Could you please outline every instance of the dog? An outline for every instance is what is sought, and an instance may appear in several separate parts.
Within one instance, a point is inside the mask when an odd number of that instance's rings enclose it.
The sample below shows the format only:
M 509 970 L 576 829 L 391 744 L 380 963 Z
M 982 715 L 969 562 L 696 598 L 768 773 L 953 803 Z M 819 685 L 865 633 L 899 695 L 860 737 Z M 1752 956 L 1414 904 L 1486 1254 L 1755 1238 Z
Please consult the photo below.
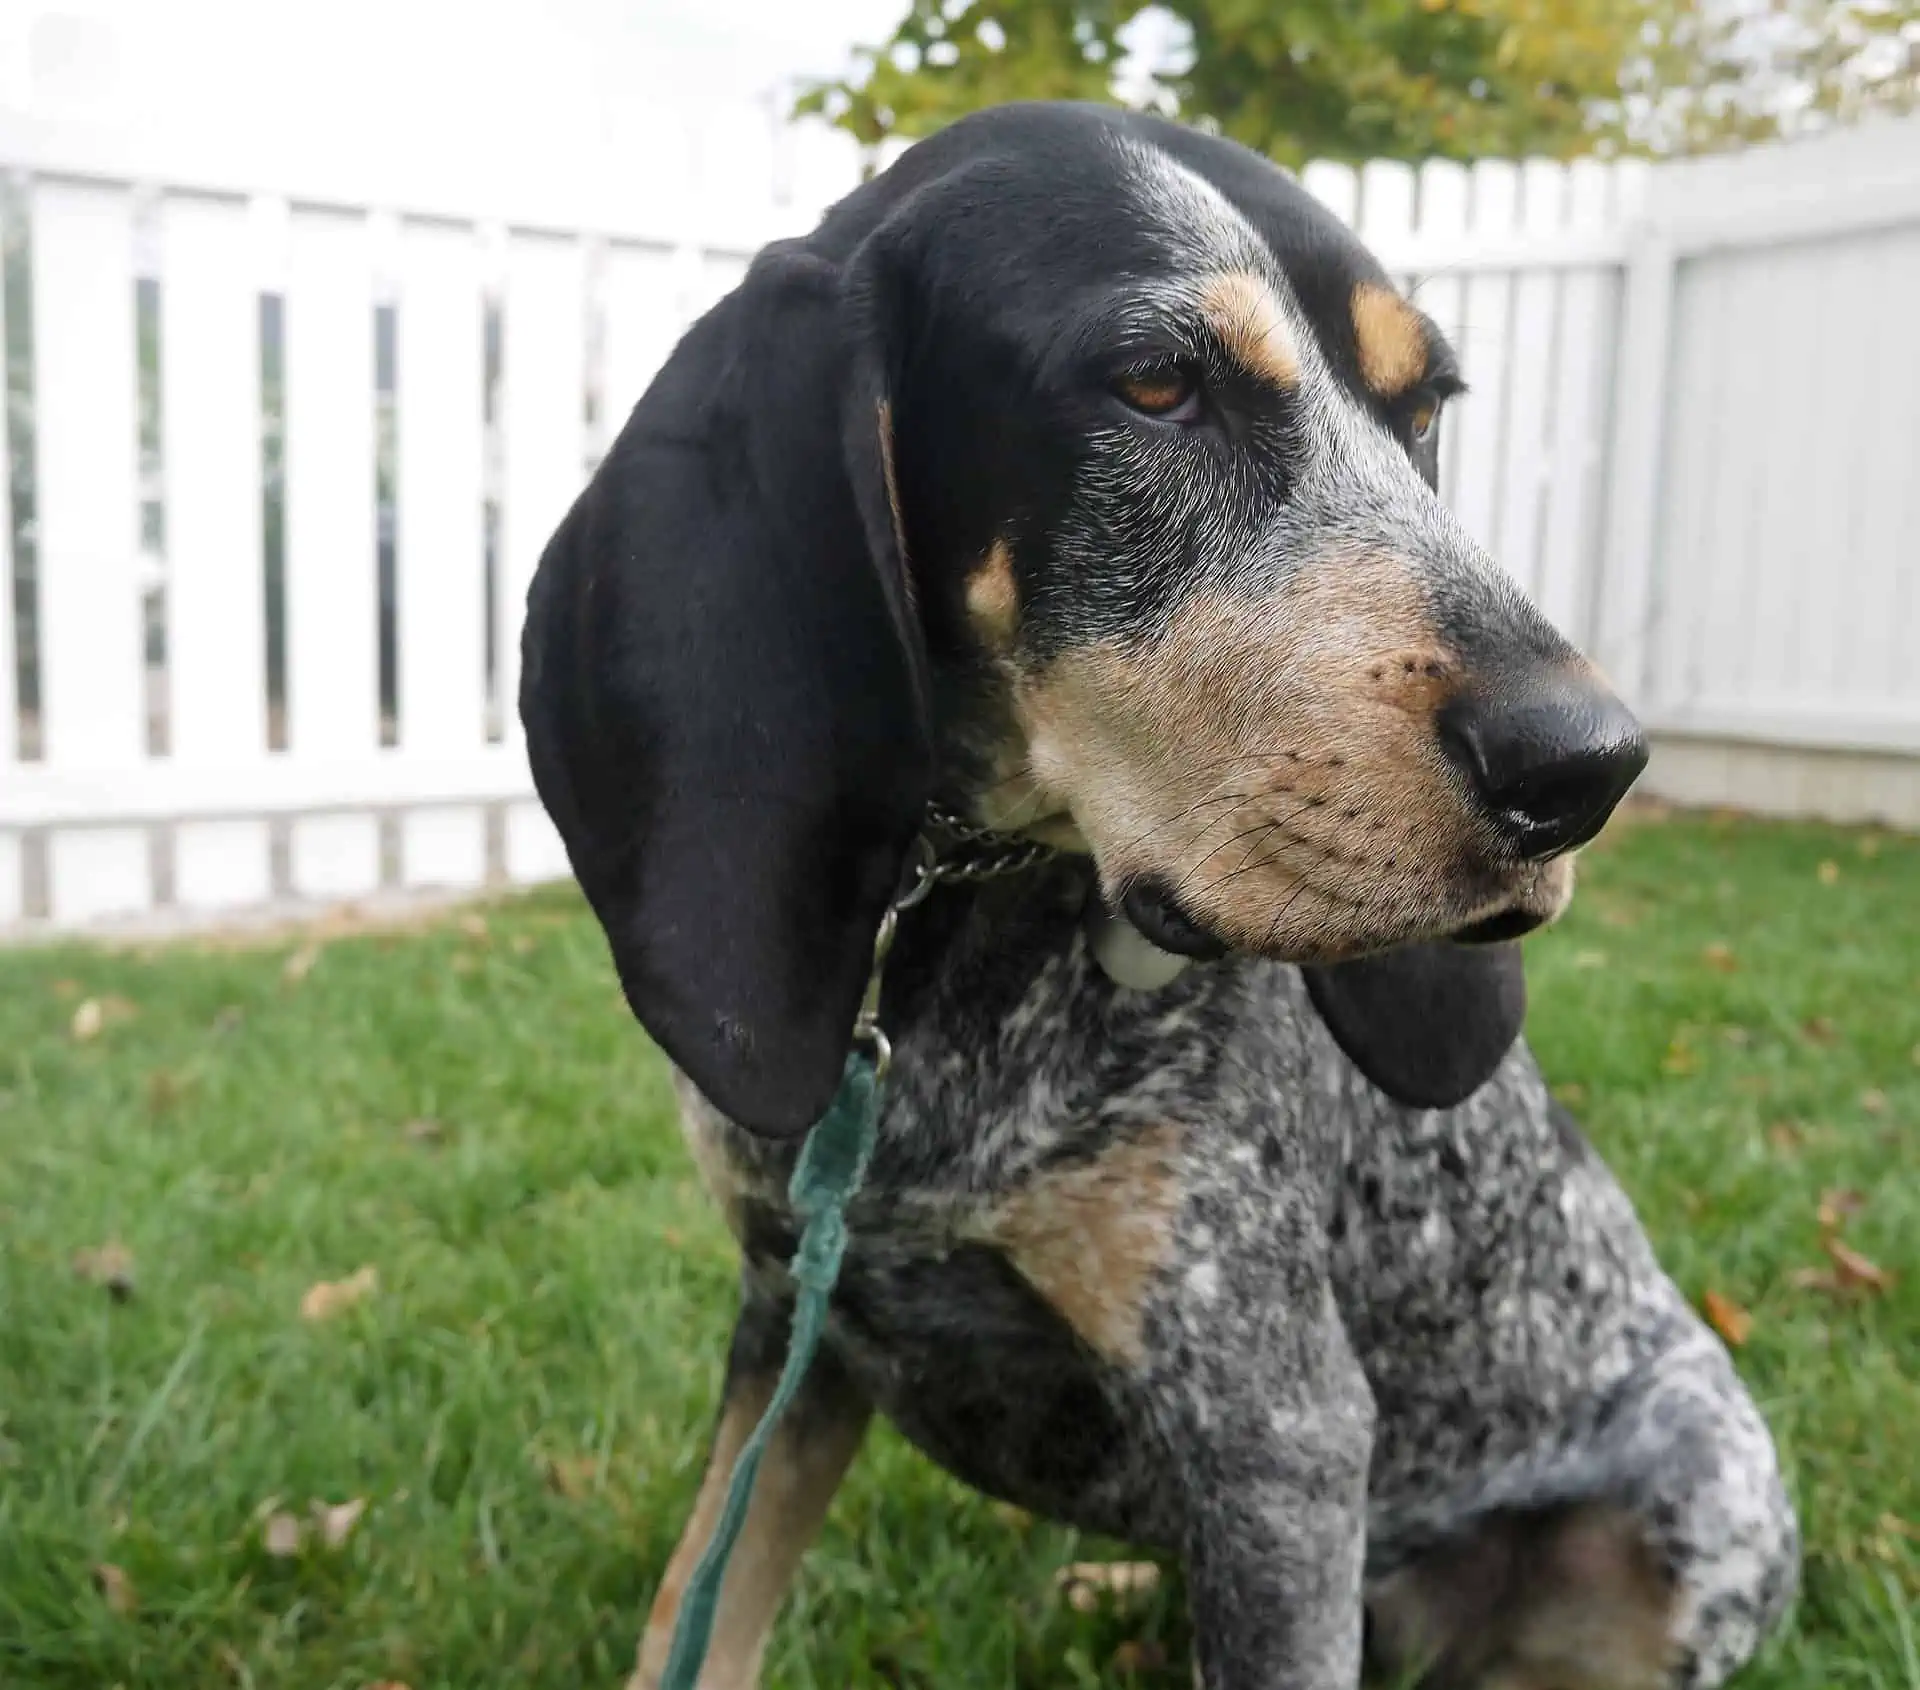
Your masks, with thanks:
M 784 1590 L 875 1410 L 962 1480 L 1031 1511 L 1182 1557 L 1205 1690 L 1346 1690 L 1366 1670 L 1482 1690 L 1618 1690 L 1721 1684 L 1774 1629 L 1797 1583 L 1798 1535 L 1770 1436 L 1721 1347 L 1660 1269 L 1627 1200 L 1548 1089 L 1519 1035 L 1526 996 L 1517 939 L 1565 907 L 1573 864 L 1645 763 L 1633 715 L 1456 523 L 1434 495 L 1440 415 L 1463 384 L 1444 336 L 1294 179 L 1248 150 L 1168 122 L 1093 106 L 1036 103 L 980 112 L 923 141 L 831 209 L 810 237 L 773 245 L 680 343 L 548 547 L 528 595 L 521 704 L 532 770 L 639 1019 L 673 1062 L 690 1148 L 742 1249 L 742 1289 L 710 1469 L 642 1639 L 636 1685 L 656 1683 L 684 1585 L 786 1352 L 796 1225 L 785 1196 L 799 1136 L 835 1095 L 881 924 L 921 840 L 961 857 L 1026 841 L 1032 867 L 942 885 L 902 917 L 879 1008 L 895 1059 L 823 1350 L 771 1447 L 723 1593 L 703 1686 L 751 1687 Z

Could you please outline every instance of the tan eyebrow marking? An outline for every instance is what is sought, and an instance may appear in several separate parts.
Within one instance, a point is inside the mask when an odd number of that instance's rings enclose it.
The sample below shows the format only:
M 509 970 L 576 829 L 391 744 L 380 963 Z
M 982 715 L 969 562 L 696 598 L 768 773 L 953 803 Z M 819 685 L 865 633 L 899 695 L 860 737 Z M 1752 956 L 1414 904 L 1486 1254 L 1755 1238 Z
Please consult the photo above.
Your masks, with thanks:
M 1251 272 L 1235 270 L 1210 278 L 1201 295 L 1202 311 L 1208 323 L 1233 358 L 1253 374 L 1282 388 L 1292 388 L 1299 382 L 1299 367 L 1292 334 L 1270 286 Z
M 1013 576 L 1010 550 L 1005 539 L 996 539 L 981 562 L 967 578 L 965 597 L 967 613 L 988 649 L 997 653 L 1004 650 L 1011 644 L 1018 625 L 1019 613 L 1018 592 Z
M 1384 398 L 1395 398 L 1413 386 L 1424 374 L 1430 350 L 1425 326 L 1416 311 L 1395 292 L 1377 283 L 1364 281 L 1355 286 L 1350 303 L 1362 379 L 1373 392 Z

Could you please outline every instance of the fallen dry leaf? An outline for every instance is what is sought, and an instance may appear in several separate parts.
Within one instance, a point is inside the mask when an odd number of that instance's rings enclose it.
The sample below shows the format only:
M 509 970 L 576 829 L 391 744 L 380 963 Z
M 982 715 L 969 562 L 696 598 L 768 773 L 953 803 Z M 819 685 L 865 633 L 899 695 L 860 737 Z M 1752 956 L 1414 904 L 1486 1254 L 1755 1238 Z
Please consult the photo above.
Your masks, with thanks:
M 403 1129 L 403 1135 L 408 1142 L 431 1145 L 440 1143 L 446 1134 L 442 1122 L 428 1118 L 419 1118 L 407 1122 Z
M 1837 1230 L 1843 1225 L 1846 1217 L 1857 1213 L 1864 1207 L 1865 1195 L 1858 1190 L 1834 1188 L 1823 1191 L 1818 1205 L 1817 1216 L 1820 1226 L 1827 1231 Z
M 1702 960 L 1708 967 L 1720 972 L 1729 973 L 1737 971 L 1739 964 L 1734 952 L 1726 943 L 1714 942 L 1705 946 L 1701 954 Z
M 1118 1674 L 1136 1676 L 1161 1669 L 1166 1665 L 1168 1657 L 1164 1645 L 1153 1639 L 1124 1640 L 1115 1650 L 1111 1660 L 1112 1669 Z
M 320 958 L 322 947 L 317 941 L 309 941 L 290 954 L 282 968 L 282 979 L 289 984 L 297 984 L 306 978 Z
M 1802 1022 L 1801 1030 L 1804 1036 L 1813 1043 L 1830 1046 L 1838 1040 L 1838 1030 L 1831 1018 L 1823 1015 L 1815 1015 Z
M 329 1549 L 338 1549 L 344 1544 L 368 1506 L 366 1498 L 354 1498 L 347 1502 L 335 1505 L 316 1499 L 310 1505 L 315 1530 L 323 1546 Z
M 1879 1293 L 1887 1291 L 1895 1281 L 1895 1276 L 1834 1236 L 1829 1235 L 1822 1239 L 1822 1247 L 1833 1262 L 1842 1285 Z
M 146 1105 L 150 1114 L 159 1115 L 169 1113 L 176 1108 L 185 1096 L 189 1082 L 171 1070 L 157 1069 L 149 1075 L 146 1084 Z
M 1832 1269 L 1803 1267 L 1793 1270 L 1788 1276 L 1788 1283 L 1796 1289 L 1835 1293 L 1839 1293 L 1842 1289 L 1838 1276 Z
M 264 1523 L 262 1531 L 262 1546 L 268 1555 L 282 1560 L 299 1555 L 305 1535 L 303 1523 L 293 1514 L 279 1510 L 269 1515 Z
M 110 1241 L 99 1246 L 80 1249 L 72 1256 L 72 1267 L 76 1275 L 94 1284 L 105 1287 L 116 1301 L 127 1301 L 134 1293 L 133 1273 L 134 1259 L 131 1251 L 118 1241 Z
M 85 999 L 77 1006 L 70 1024 L 71 1036 L 78 1042 L 86 1042 L 95 1038 L 108 1026 L 131 1018 L 137 1013 L 136 1006 L 124 997 L 111 995 Z
M 1831 886 L 1837 883 L 1840 877 L 1840 867 L 1836 860 L 1825 859 L 1818 865 L 1817 877 L 1821 884 Z
M 394 1680 L 385 1680 L 370 1683 L 365 1690 L 411 1690 L 405 1682 Z
M 1076 1612 L 1089 1613 L 1098 1611 L 1104 1599 L 1116 1601 L 1139 1599 L 1156 1591 L 1160 1581 L 1160 1568 L 1153 1562 L 1081 1562 L 1062 1567 L 1056 1575 L 1056 1588 L 1062 1591 L 1067 1602 Z
M 1662 1070 L 1670 1075 L 1681 1076 L 1691 1074 L 1697 1066 L 1697 1058 L 1693 1049 L 1683 1042 L 1676 1040 L 1670 1044 L 1662 1062 Z
M 1803 1147 L 1805 1138 L 1804 1131 L 1797 1123 L 1783 1120 L 1773 1123 L 1767 1130 L 1768 1141 L 1774 1150 L 1782 1154 L 1796 1154 Z
M 510 948 L 513 954 L 520 956 L 527 955 L 535 949 L 537 941 L 529 934 L 515 934 L 510 942 Z
M 300 1311 L 302 1318 L 311 1321 L 328 1319 L 363 1300 L 376 1290 L 378 1281 L 377 1269 L 371 1265 L 364 1265 L 346 1279 L 331 1282 L 321 1281 L 310 1287 L 302 1297 Z
M 599 1471 L 597 1459 L 590 1455 L 550 1456 L 544 1460 L 545 1475 L 550 1488 L 569 1500 L 577 1501 L 592 1493 L 595 1487 Z
M 471 975 L 478 967 L 477 959 L 467 952 L 456 952 L 452 958 L 449 965 L 452 973 L 461 976 Z
M 489 928 L 485 917 L 476 912 L 468 912 L 461 917 L 458 924 L 463 934 L 472 939 L 485 940 L 489 934 Z
M 1729 1346 L 1735 1348 L 1743 1347 L 1750 1337 L 1753 1325 L 1753 1317 L 1749 1311 L 1719 1292 L 1709 1289 L 1702 1297 L 1703 1313 L 1714 1329 Z
M 1606 967 L 1610 959 L 1604 950 L 1596 949 L 1585 949 L 1575 953 L 1573 961 L 1575 967 L 1582 969 L 1597 969 Z
M 51 989 L 54 996 L 61 1001 L 69 1001 L 79 994 L 80 986 L 78 982 L 70 978 L 58 978 L 51 983 Z
M 138 1607 L 137 1595 L 130 1579 L 123 1569 L 114 1564 L 102 1562 L 94 1564 L 91 1570 L 94 1582 L 110 1611 L 123 1616 L 132 1614 Z
M 1859 1100 L 1860 1106 L 1864 1112 L 1876 1115 L 1884 1114 L 1888 1107 L 1888 1100 L 1884 1091 L 1878 1088 L 1869 1088 L 1861 1093 Z

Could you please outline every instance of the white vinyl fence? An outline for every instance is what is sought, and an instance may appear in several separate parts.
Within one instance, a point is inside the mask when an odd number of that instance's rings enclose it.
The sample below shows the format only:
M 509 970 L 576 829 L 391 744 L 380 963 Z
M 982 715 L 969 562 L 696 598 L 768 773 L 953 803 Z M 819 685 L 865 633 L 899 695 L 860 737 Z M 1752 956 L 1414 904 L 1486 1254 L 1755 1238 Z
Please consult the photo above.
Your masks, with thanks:
M 0 112 L 7 362 L 0 593 L 0 931 L 72 926 L 149 911 L 209 912 L 564 874 L 564 855 L 531 794 L 513 706 L 523 592 L 546 537 L 682 327 L 736 280 L 758 243 L 803 227 L 857 176 L 851 152 L 796 136 L 779 196 L 679 194 L 673 215 L 574 171 L 477 188 L 412 172 L 255 173 L 242 158 L 161 160 L 122 139 Z M 1472 390 L 1447 420 L 1442 492 L 1560 626 L 1596 654 L 1662 738 L 1654 772 L 1678 795 L 1920 820 L 1920 124 L 1888 124 L 1797 146 L 1675 166 L 1596 162 L 1308 168 L 1307 186 L 1358 230 L 1457 342 Z

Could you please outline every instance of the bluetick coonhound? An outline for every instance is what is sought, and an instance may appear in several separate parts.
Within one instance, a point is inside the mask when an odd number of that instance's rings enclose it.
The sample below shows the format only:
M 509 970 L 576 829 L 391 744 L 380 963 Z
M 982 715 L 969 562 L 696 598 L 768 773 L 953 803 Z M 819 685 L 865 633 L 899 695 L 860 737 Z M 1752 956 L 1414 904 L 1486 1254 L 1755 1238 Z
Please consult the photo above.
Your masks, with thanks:
M 1442 334 L 1290 176 L 1229 142 L 1093 106 L 1031 105 L 982 112 L 923 142 L 832 209 L 812 236 L 772 246 L 682 341 L 550 545 L 530 593 L 521 706 L 536 780 L 609 942 L 631 1008 L 676 1064 L 691 1148 L 744 1252 L 742 1298 L 711 1469 L 643 1640 L 637 1683 L 650 1684 L 733 1458 L 783 1359 L 794 1227 L 784 1198 L 797 1138 L 834 1093 L 879 923 L 932 804 L 965 819 L 947 846 L 979 849 L 977 829 L 1056 848 L 1024 874 L 942 890 L 906 916 L 884 990 L 896 1061 L 824 1354 L 770 1455 L 724 1595 L 705 1685 L 750 1687 L 784 1588 L 876 1408 L 952 1473 L 1026 1509 L 1182 1556 L 1206 1690 L 1346 1690 L 1369 1664 L 1431 1686 L 1555 1690 L 1718 1685 L 1756 1651 L 1796 1585 L 1798 1537 L 1769 1434 L 1719 1344 L 1661 1271 L 1625 1197 L 1549 1092 L 1523 1042 L 1520 936 L 1562 910 L 1573 863 L 1645 762 L 1636 721 L 1434 497 L 1439 414 L 1462 383 Z

